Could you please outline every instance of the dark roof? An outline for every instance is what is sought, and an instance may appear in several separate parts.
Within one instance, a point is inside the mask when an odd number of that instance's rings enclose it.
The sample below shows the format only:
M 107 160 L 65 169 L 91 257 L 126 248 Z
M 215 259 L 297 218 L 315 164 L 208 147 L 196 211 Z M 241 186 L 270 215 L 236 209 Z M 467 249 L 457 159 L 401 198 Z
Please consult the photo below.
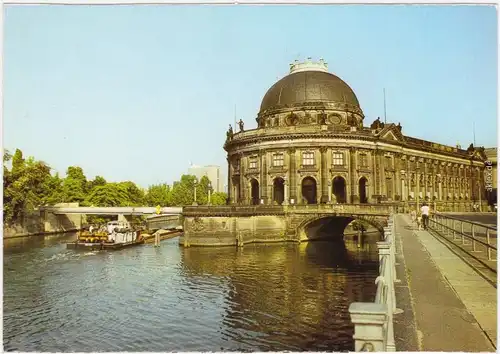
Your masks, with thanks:
M 273 85 L 266 93 L 261 103 L 260 112 L 273 108 L 292 105 L 297 103 L 306 102 L 332 102 L 347 103 L 359 107 L 358 99 L 352 89 L 340 78 L 330 73 L 319 71 L 304 71 L 291 74 L 283 78 Z

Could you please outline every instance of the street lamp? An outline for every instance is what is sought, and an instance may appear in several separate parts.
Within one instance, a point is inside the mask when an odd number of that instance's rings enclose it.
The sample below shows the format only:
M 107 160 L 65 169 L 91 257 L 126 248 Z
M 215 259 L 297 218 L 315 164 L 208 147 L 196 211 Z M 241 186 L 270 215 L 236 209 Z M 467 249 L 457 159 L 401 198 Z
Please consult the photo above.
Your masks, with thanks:
M 192 205 L 195 206 L 199 205 L 197 203 L 197 201 L 196 191 L 198 180 L 197 182 L 197 178 L 195 178 L 194 181 L 193 186 L 194 184 L 194 201 Z
M 211 205 L 211 196 L 212 186 L 210 180 L 208 183 L 208 205 Z

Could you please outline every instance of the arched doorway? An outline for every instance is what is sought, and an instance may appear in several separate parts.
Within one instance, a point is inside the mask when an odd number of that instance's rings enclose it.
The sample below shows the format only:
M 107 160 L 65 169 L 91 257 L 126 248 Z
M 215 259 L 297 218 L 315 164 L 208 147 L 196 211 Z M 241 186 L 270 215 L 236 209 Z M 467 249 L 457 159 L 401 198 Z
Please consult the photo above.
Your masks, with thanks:
M 257 180 L 256 179 L 252 179 L 250 183 L 251 185 L 251 204 L 256 205 L 258 205 L 260 201 L 259 194 L 259 184 Z
M 333 191 L 332 191 L 336 199 L 337 204 L 338 203 L 346 203 L 346 183 L 344 178 L 339 176 L 338 176 L 333 179 L 333 186 L 332 184 Z
M 316 204 L 317 202 L 317 191 L 316 182 L 314 178 L 310 177 L 305 177 L 302 181 L 302 196 L 306 203 L 309 204 Z
M 283 202 L 284 200 L 284 179 L 280 177 L 278 177 L 274 179 L 273 186 L 273 202 L 277 202 L 280 206 Z
M 359 197 L 360 203 L 368 203 L 367 192 L 367 181 L 366 177 L 361 177 L 359 181 Z

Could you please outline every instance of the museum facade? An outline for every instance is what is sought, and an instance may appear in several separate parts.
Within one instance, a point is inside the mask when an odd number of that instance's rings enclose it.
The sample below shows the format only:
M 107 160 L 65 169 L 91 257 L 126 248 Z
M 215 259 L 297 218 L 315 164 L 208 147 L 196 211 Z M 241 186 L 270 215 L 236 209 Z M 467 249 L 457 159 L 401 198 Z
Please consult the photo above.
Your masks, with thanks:
M 342 79 L 328 72 L 327 64 L 322 60 L 315 62 L 309 59 L 304 62 L 296 62 L 290 65 L 290 73 L 274 84 L 264 96 L 257 118 L 258 128 L 245 131 L 241 120 L 239 132 L 233 132 L 232 127 L 228 130 L 224 148 L 227 152 L 228 170 L 228 204 L 256 205 L 260 204 L 275 205 L 306 204 L 411 203 L 427 201 L 433 203 L 442 210 L 470 210 L 474 204 L 484 204 L 484 172 L 486 157 L 483 148 L 477 148 L 471 145 L 466 149 L 444 145 L 404 135 L 401 124 L 385 123 L 378 118 L 368 126 L 363 125 L 365 117 L 354 91 Z

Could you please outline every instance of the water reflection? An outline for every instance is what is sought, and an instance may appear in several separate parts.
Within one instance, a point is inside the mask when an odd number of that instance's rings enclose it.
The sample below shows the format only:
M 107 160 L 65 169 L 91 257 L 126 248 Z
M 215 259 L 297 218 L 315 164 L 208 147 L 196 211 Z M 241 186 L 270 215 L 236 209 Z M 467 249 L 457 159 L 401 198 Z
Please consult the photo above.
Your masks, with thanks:
M 246 245 L 242 250 L 195 248 L 183 249 L 183 268 L 189 278 L 210 275 L 228 279 L 231 287 L 225 297 L 226 312 L 221 329 L 224 338 L 228 343 L 226 349 L 245 350 L 267 350 L 352 350 L 352 337 L 353 331 L 347 310 L 350 303 L 356 301 L 369 301 L 373 299 L 375 291 L 374 281 L 378 265 L 376 250 L 367 242 L 358 249 L 357 243 L 348 241 L 344 243 L 317 242 L 299 244 L 273 245 Z
M 232 247 L 210 248 L 181 248 L 175 239 L 163 241 L 159 249 L 149 245 L 109 252 L 76 252 L 66 249 L 64 243 L 74 235 L 4 249 L 4 346 L 7 351 L 259 351 L 308 350 L 345 351 L 353 349 L 352 328 L 347 310 L 351 301 L 371 301 L 375 293 L 374 281 L 378 266 L 376 249 L 370 239 L 359 249 L 357 243 L 348 240 L 343 244 L 316 242 L 297 244 L 254 244 L 239 248 Z

